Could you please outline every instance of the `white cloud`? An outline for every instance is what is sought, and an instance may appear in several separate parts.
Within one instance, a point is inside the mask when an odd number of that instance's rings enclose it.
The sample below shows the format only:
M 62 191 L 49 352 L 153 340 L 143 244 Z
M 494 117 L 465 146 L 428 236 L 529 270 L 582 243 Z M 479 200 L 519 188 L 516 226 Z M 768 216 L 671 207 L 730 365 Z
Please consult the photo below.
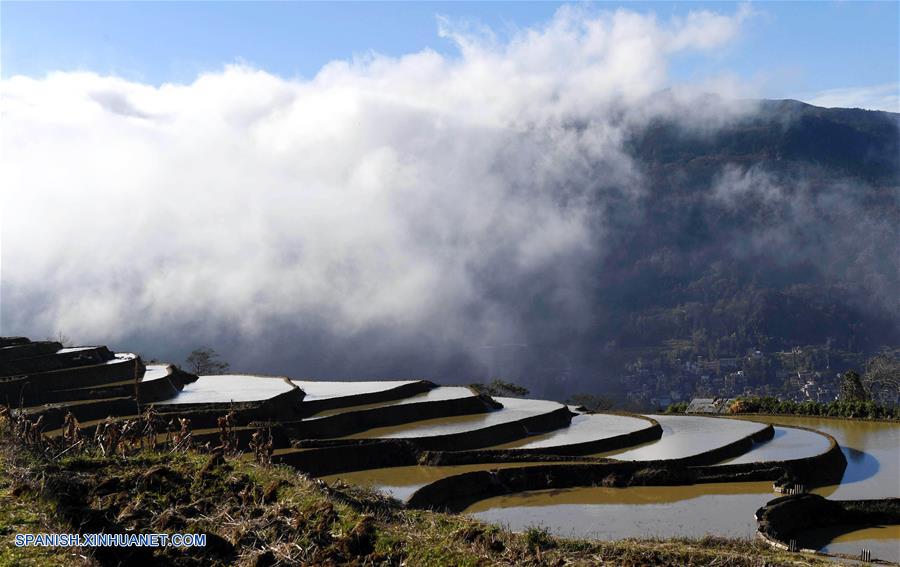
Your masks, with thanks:
M 688 90 L 661 103 L 650 95 L 667 86 L 667 63 L 673 52 L 714 49 L 734 37 L 746 11 L 729 16 L 702 11 L 672 22 L 622 10 L 597 15 L 565 7 L 546 26 L 524 30 L 504 44 L 487 34 L 470 35 L 443 21 L 440 32 L 458 42 L 460 57 L 449 58 L 428 50 L 397 58 L 378 56 L 329 63 L 311 81 L 288 80 L 242 65 L 199 76 L 193 83 L 152 86 L 90 73 L 53 73 L 44 78 L 15 77 L 2 81 L 2 142 L 4 331 L 42 336 L 59 329 L 84 341 L 105 341 L 143 331 L 159 333 L 168 326 L 198 325 L 209 337 L 226 329 L 257 337 L 274 321 L 324 326 L 324 331 L 344 336 L 386 326 L 456 344 L 517 336 L 516 299 L 503 295 L 514 289 L 529 303 L 529 283 L 539 274 L 553 283 L 554 318 L 582 317 L 583 283 L 577 270 L 559 270 L 560 261 L 596 251 L 603 220 L 589 203 L 614 187 L 640 188 L 640 175 L 622 148 L 627 129 L 659 113 L 674 113 L 707 123 Z
M 900 112 L 900 83 L 890 83 L 881 85 L 830 89 L 811 94 L 800 99 L 812 105 L 830 108 L 834 107 L 857 108 L 895 112 Z

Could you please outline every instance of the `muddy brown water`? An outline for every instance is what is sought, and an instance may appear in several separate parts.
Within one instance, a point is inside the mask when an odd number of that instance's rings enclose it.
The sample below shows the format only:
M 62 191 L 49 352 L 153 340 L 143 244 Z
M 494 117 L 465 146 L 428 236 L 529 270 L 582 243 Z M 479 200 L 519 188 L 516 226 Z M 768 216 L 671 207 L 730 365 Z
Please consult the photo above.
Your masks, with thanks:
M 608 453 L 616 458 L 621 454 L 641 456 L 648 458 L 669 458 L 694 454 L 732 442 L 761 429 L 763 425 L 742 421 L 689 416 L 652 416 L 663 424 L 663 439 L 633 449 Z M 434 467 L 417 466 L 376 469 L 329 476 L 325 480 L 342 478 L 348 482 L 377 488 L 398 498 L 405 499 L 422 486 L 446 477 L 467 472 L 524 466 L 543 463 L 523 463 L 519 462 Z M 459 431 L 484 426 L 484 419 L 501 418 L 505 411 L 516 412 L 549 411 L 560 405 L 532 400 L 515 400 L 499 398 L 508 406 L 504 409 L 484 415 L 442 418 L 414 424 L 380 429 L 373 432 L 366 432 L 365 436 L 391 436 L 398 437 Z M 531 440 L 541 445 L 548 442 L 552 445 L 577 442 L 630 431 L 637 427 L 648 427 L 650 422 L 638 418 L 614 415 L 601 415 L 594 419 L 577 421 L 575 429 L 562 428 L 551 434 L 535 436 Z M 692 447 L 688 441 L 694 434 L 701 440 L 700 447 Z M 771 492 L 771 485 L 766 484 L 766 492 Z M 587 429 L 592 424 L 593 432 Z
M 501 409 L 482 414 L 433 419 L 397 426 L 374 429 L 350 437 L 371 438 L 403 438 L 458 433 L 531 417 L 558 409 L 563 406 L 554 402 L 499 397 L 495 399 L 505 406 Z M 376 488 L 404 501 L 416 490 L 432 482 L 451 476 L 467 472 L 534 465 L 546 465 L 547 463 L 515 462 L 432 467 L 424 466 L 393 467 L 345 473 L 323 477 L 327 482 L 342 479 L 351 483 Z M 544 434 L 537 434 L 507 445 L 527 448 L 538 447 L 550 447 L 587 441 L 628 433 L 651 426 L 651 422 L 637 417 L 608 414 L 574 416 L 572 426 Z
M 401 500 L 406 500 L 419 488 L 436 481 L 454 475 L 477 471 L 519 467 L 534 465 L 544 465 L 548 463 L 532 462 L 519 462 L 517 463 L 502 463 L 444 466 L 411 466 L 384 468 L 344 473 L 321 477 L 324 481 L 333 482 L 340 480 L 353 484 L 374 488 Z
M 540 526 L 558 535 L 569 537 L 611 540 L 632 537 L 699 537 L 708 533 L 734 537 L 751 537 L 757 528 L 753 514 L 757 508 L 773 497 L 771 482 L 745 482 L 667 487 L 639 487 L 615 488 L 597 487 L 539 491 L 496 497 L 478 502 L 469 507 L 465 512 L 479 519 L 520 531 L 532 526 Z
M 521 530 L 533 525 L 540 525 L 559 535 L 600 539 L 618 539 L 628 537 L 700 537 L 708 534 L 733 537 L 751 537 L 757 527 L 752 513 L 775 495 L 769 482 L 748 482 L 669 487 L 586 488 L 522 493 L 493 498 L 472 504 L 465 512 L 479 519 Z M 900 424 L 816 418 L 764 416 L 749 418 L 757 422 L 813 428 L 834 435 L 849 460 L 842 484 L 814 490 L 827 497 L 837 499 L 896 497 L 900 494 Z M 818 547 L 857 555 L 860 547 L 869 547 L 874 556 L 896 561 L 891 554 L 900 544 L 895 527 L 890 527 L 835 535 L 836 540 L 819 540 Z M 754 449 L 765 455 L 764 444 Z M 780 450 L 772 452 L 771 456 L 784 455 Z
M 806 427 L 830 434 L 837 440 L 847 460 L 847 467 L 840 485 L 820 488 L 813 491 L 833 499 L 864 499 L 890 497 L 900 497 L 900 423 L 876 422 L 809 417 L 781 416 L 755 416 L 749 419 L 781 425 Z
M 861 549 L 868 549 L 872 552 L 872 556 L 883 560 L 900 563 L 900 525 L 887 525 L 860 529 L 843 526 L 829 529 L 811 530 L 799 535 L 798 540 L 801 546 L 818 549 L 830 553 L 837 553 L 852 556 L 859 556 Z

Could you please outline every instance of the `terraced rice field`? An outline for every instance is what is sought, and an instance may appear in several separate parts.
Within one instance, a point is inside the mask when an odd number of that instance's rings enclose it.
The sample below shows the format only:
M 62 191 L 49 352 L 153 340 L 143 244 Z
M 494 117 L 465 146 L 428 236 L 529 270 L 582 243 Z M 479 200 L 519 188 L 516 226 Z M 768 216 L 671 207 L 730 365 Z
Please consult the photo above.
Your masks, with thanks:
M 498 445 L 493 448 L 504 449 L 529 449 L 534 450 L 563 447 L 585 443 L 631 433 L 647 428 L 652 423 L 648 420 L 638 417 L 627 416 L 612 414 L 581 414 L 573 417 L 568 427 L 541 434 L 530 436 L 519 441 Z
M 144 366 L 136 355 L 112 353 L 104 347 L 64 349 L 54 342 L 33 343 L 7 339 L 0 367 L 0 395 L 21 400 L 25 415 L 59 431 L 66 411 L 91 427 L 105 421 L 107 409 L 115 419 L 134 418 L 152 403 L 169 418 L 182 415 L 195 419 L 195 433 L 216 441 L 218 416 L 233 414 L 235 439 L 245 451 L 250 436 L 262 422 L 272 432 L 274 457 L 332 482 L 347 482 L 377 488 L 414 506 L 444 506 L 519 530 L 537 524 L 561 535 L 606 539 L 714 535 L 751 537 L 757 528 L 752 512 L 774 497 L 772 482 L 781 478 L 809 478 L 813 491 L 833 499 L 900 497 L 900 425 L 816 418 L 766 417 L 733 420 L 726 417 L 581 413 L 554 401 L 482 396 L 467 387 L 443 386 L 420 380 L 341 382 L 290 379 L 239 374 L 195 377 L 167 365 Z M 897 560 L 898 538 L 897 525 L 858 530 L 846 527 L 807 535 L 812 546 L 844 552 L 865 545 L 883 558 Z M 142 387 L 149 394 L 141 402 L 133 397 Z M 15 372 L 24 368 L 35 371 L 22 377 Z M 87 365 L 79 353 L 95 357 Z
M 262 401 L 293 390 L 293 386 L 286 379 L 275 377 L 264 377 L 248 375 L 218 375 L 214 376 L 201 376 L 193 383 L 188 385 L 174 398 L 160 402 L 161 405 L 180 404 L 203 404 Z
M 819 432 L 789 427 L 775 427 L 774 439 L 759 444 L 746 453 L 732 459 L 725 460 L 720 464 L 734 464 L 758 462 L 781 461 L 810 457 L 826 452 L 830 446 L 830 440 Z
M 765 424 L 722 418 L 691 416 L 649 415 L 663 427 L 662 437 L 657 441 L 634 448 L 597 455 L 626 461 L 647 461 L 686 458 L 736 442 L 763 429 Z
M 399 500 L 407 500 L 416 490 L 438 480 L 452 476 L 469 472 L 485 470 L 492 470 L 542 464 L 535 462 L 519 462 L 517 463 L 496 463 L 488 465 L 482 464 L 447 466 L 417 466 L 394 467 L 351 472 L 325 476 L 321 479 L 330 482 L 341 481 L 377 489 Z
M 428 420 L 397 426 L 373 429 L 354 436 L 354 438 L 372 438 L 395 439 L 430 437 L 455 434 L 522 420 L 548 413 L 563 408 L 562 404 L 550 401 L 495 397 L 495 401 L 501 403 L 504 407 L 486 413 L 447 418 Z
M 416 380 L 374 381 L 346 382 L 302 380 L 290 380 L 305 392 L 304 400 L 309 401 L 323 399 L 330 399 L 385 391 L 395 389 L 405 385 L 414 384 Z
M 497 497 L 477 502 L 464 511 L 479 519 L 520 531 L 532 526 L 542 526 L 561 536 L 609 540 L 636 537 L 701 537 L 708 534 L 733 537 L 752 537 L 757 528 L 752 512 L 773 498 L 770 482 L 744 482 L 680 486 L 647 486 L 616 488 L 591 487 L 529 492 Z
M 316 413 L 312 419 L 326 417 L 340 413 L 352 411 L 360 411 L 397 405 L 425 403 L 450 400 L 473 397 L 475 394 L 472 390 L 466 387 L 439 387 L 429 391 L 411 396 L 389 401 L 355 405 L 350 405 Z M 427 418 L 427 413 L 423 418 Z

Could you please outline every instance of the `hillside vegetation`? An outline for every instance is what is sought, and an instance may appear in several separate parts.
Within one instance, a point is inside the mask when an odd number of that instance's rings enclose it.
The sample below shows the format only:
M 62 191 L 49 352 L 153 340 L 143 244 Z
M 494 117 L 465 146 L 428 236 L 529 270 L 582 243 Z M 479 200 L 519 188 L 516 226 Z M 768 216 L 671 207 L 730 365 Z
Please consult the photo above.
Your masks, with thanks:
M 900 345 L 900 255 L 896 254 L 900 233 L 900 120 L 897 114 L 853 109 L 824 109 L 793 101 L 762 101 L 760 110 L 720 128 L 701 131 L 662 119 L 633 135 L 628 147 L 642 174 L 643 185 L 636 191 L 598 196 L 597 207 L 603 210 L 596 246 L 601 253 L 588 270 L 591 290 L 589 328 L 554 334 L 535 332 L 545 349 L 523 366 L 546 368 L 546 347 L 567 355 L 569 376 L 565 388 L 601 389 L 627 374 L 636 361 L 661 361 L 674 369 L 676 361 L 744 356 L 749 352 L 762 351 L 761 368 L 750 371 L 752 386 L 783 386 L 775 374 L 775 353 L 800 347 L 821 353 L 823 360 L 805 369 L 833 373 L 860 366 L 869 355 Z M 534 392 L 560 379 L 545 375 L 526 382 Z

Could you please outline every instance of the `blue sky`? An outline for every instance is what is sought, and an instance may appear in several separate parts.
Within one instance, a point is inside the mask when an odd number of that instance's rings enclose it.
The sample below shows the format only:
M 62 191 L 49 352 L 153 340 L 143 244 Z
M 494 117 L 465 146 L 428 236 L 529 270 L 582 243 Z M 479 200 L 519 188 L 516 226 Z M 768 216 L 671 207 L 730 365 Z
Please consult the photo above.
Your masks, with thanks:
M 438 35 L 437 16 L 489 27 L 502 38 L 517 29 L 541 24 L 549 19 L 561 4 L 546 2 L 263 3 L 213 2 L 50 3 L 5 1 L 0 4 L 3 78 L 19 74 L 38 77 L 55 70 L 87 70 L 156 85 L 166 82 L 190 82 L 201 72 L 218 70 L 227 64 L 241 61 L 283 77 L 312 78 L 325 62 L 373 52 L 396 56 L 428 48 L 453 56 L 457 47 Z M 713 56 L 684 54 L 670 61 L 673 80 L 692 80 L 716 74 L 730 74 L 755 85 L 761 96 L 812 99 L 830 91 L 839 98 L 875 88 L 895 98 L 900 64 L 900 2 L 768 2 L 751 4 L 754 15 L 743 23 L 739 37 Z M 737 3 L 652 3 L 590 4 L 590 9 L 611 10 L 621 6 L 634 11 L 655 12 L 660 20 L 702 9 L 734 14 L 740 7 Z

